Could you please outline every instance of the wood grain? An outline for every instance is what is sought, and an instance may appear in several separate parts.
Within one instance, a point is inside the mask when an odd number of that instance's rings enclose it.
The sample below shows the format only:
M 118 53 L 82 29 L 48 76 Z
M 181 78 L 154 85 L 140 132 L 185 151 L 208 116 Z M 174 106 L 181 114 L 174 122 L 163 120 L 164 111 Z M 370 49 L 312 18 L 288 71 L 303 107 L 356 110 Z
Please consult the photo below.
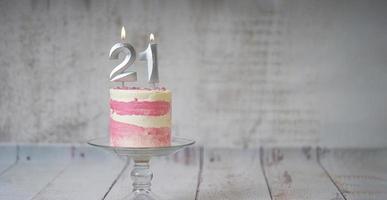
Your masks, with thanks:
M 0 199 L 15 200 L 32 199 L 62 174 L 71 161 L 71 156 L 70 152 L 71 148 L 67 145 L 63 146 L 59 146 L 47 145 L 42 146 L 34 145 L 20 145 L 19 158 L 18 163 L 1 175 L 0 180 Z
M 176 200 L 180 199 L 191 200 L 263 199 L 288 200 L 294 199 L 301 200 L 318 199 L 341 200 L 382 200 L 387 199 L 387 149 L 316 149 L 308 147 L 304 148 L 266 148 L 245 150 L 241 149 L 207 149 L 195 147 L 184 149 L 176 154 L 165 157 L 155 158 L 151 161 L 151 168 L 154 173 L 154 178 L 152 188 L 155 193 L 163 199 Z M 73 200 L 90 199 L 112 200 L 124 198 L 131 191 L 130 168 L 132 167 L 130 163 L 112 153 L 88 146 L 55 145 L 0 145 L 0 195 L 0 199 L 13 200 L 49 200 L 53 199 L 62 200 L 69 199 Z
M 110 188 L 114 186 L 114 181 L 119 176 L 121 171 L 126 168 L 127 164 L 126 160 L 119 159 L 114 153 L 91 147 L 84 146 L 72 147 L 72 162 L 61 174 L 34 197 L 33 200 L 48 200 L 52 199 L 61 200 L 69 199 L 73 200 L 94 199 L 103 199 L 108 192 Z
M 18 147 L 14 144 L 1 144 L 0 147 L 0 176 L 16 164 L 17 160 L 17 155 Z
M 225 200 L 229 199 L 232 200 L 239 199 L 237 200 L 263 199 L 268 200 L 270 197 L 260 165 L 259 152 L 256 150 L 242 150 L 220 149 L 216 149 L 212 150 L 204 150 L 203 166 L 200 186 L 198 192 L 198 200 L 213 200 L 220 199 Z
M 316 152 L 311 148 L 296 149 L 278 148 L 269 148 L 265 149 L 261 148 L 261 153 L 265 174 L 266 175 L 273 199 L 277 200 L 294 199 L 301 200 L 324 199 L 333 199 L 338 200 L 343 198 L 338 190 L 318 164 L 316 161 Z
M 337 186 L 342 192 L 346 199 L 357 200 L 383 200 L 387 199 L 387 149 L 336 149 L 332 150 L 324 149 L 319 149 L 318 153 L 319 153 L 321 165 L 325 168 L 328 173 Z

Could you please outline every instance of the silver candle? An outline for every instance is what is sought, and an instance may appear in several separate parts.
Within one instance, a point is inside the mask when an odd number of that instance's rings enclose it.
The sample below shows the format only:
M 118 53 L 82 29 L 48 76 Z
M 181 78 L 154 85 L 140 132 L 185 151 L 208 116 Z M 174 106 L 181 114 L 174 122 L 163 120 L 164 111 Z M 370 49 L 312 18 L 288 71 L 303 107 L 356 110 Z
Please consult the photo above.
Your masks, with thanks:
M 126 54 L 124 60 L 113 69 L 110 74 L 110 81 L 115 82 L 122 82 L 123 87 L 124 86 L 124 82 L 133 82 L 137 81 L 137 73 L 132 71 L 125 72 L 125 70 L 129 68 L 131 64 L 133 64 L 136 58 L 136 52 L 133 46 L 128 43 L 116 43 L 111 49 L 109 54 L 109 58 L 112 59 L 117 59 L 119 58 L 119 54 L 122 53 Z M 125 38 L 125 29 L 126 28 L 122 27 L 121 34 L 121 38 L 124 42 Z
M 154 87 L 156 87 L 156 84 L 159 83 L 158 67 L 157 56 L 157 45 L 154 41 L 154 36 L 151 32 L 149 39 L 150 42 L 149 43 L 147 48 L 143 51 L 139 53 L 139 59 L 147 61 L 148 77 L 148 82 L 152 84 L 153 84 Z

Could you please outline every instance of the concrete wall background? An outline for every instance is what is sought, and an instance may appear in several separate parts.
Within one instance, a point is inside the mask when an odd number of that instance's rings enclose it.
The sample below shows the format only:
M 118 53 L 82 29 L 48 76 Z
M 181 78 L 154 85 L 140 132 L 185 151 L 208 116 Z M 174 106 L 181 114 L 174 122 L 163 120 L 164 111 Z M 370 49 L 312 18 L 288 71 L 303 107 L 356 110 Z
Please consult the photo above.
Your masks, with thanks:
M 200 144 L 212 146 L 253 147 L 261 144 L 270 145 L 376 146 L 385 146 L 387 142 L 387 3 L 381 0 L 366 1 L 246 0 L 241 1 L 225 0 L 118 1 L 78 0 L 61 1 L 49 0 L 13 1 L 1 0 L 0 8 L 0 142 L 81 142 L 94 137 L 107 135 L 108 115 L 108 88 L 114 85 L 108 82 L 108 74 L 116 63 L 106 58 L 110 47 L 119 40 L 120 26 L 126 25 L 128 39 L 139 51 L 145 47 L 149 32 L 154 32 L 159 45 L 159 69 L 162 83 L 173 91 L 173 113 L 174 135 L 195 138 Z M 137 63 L 135 68 L 145 80 L 145 63 Z

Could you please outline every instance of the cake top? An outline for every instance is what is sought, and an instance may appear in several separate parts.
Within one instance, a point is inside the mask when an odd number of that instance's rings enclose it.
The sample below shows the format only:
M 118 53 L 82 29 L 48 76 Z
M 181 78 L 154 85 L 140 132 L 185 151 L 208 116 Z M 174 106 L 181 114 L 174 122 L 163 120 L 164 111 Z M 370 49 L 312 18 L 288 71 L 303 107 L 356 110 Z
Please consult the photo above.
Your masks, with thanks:
M 163 87 L 159 88 L 147 88 L 133 87 L 129 87 L 123 86 L 125 87 L 119 87 L 111 88 L 110 91 L 110 96 L 112 100 L 122 101 L 124 102 L 140 100 L 147 101 L 165 101 L 170 102 L 171 100 L 171 91 Z
M 134 87 L 122 86 L 118 86 L 111 89 L 122 90 L 126 90 L 135 92 L 148 91 L 169 91 L 164 87 L 149 88 L 143 87 Z

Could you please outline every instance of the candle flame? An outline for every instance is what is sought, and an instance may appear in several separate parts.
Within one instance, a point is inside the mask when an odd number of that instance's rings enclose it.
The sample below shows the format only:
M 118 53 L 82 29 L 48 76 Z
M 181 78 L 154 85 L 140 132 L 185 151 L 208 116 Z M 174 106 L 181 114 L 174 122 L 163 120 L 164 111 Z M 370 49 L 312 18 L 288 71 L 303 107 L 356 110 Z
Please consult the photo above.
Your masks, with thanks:
M 155 37 L 154 39 L 154 34 L 152 32 L 150 35 L 150 40 L 151 42 L 154 41 Z
M 122 26 L 121 33 L 121 39 L 124 40 L 125 40 L 126 36 L 126 33 L 125 28 L 126 27 Z

